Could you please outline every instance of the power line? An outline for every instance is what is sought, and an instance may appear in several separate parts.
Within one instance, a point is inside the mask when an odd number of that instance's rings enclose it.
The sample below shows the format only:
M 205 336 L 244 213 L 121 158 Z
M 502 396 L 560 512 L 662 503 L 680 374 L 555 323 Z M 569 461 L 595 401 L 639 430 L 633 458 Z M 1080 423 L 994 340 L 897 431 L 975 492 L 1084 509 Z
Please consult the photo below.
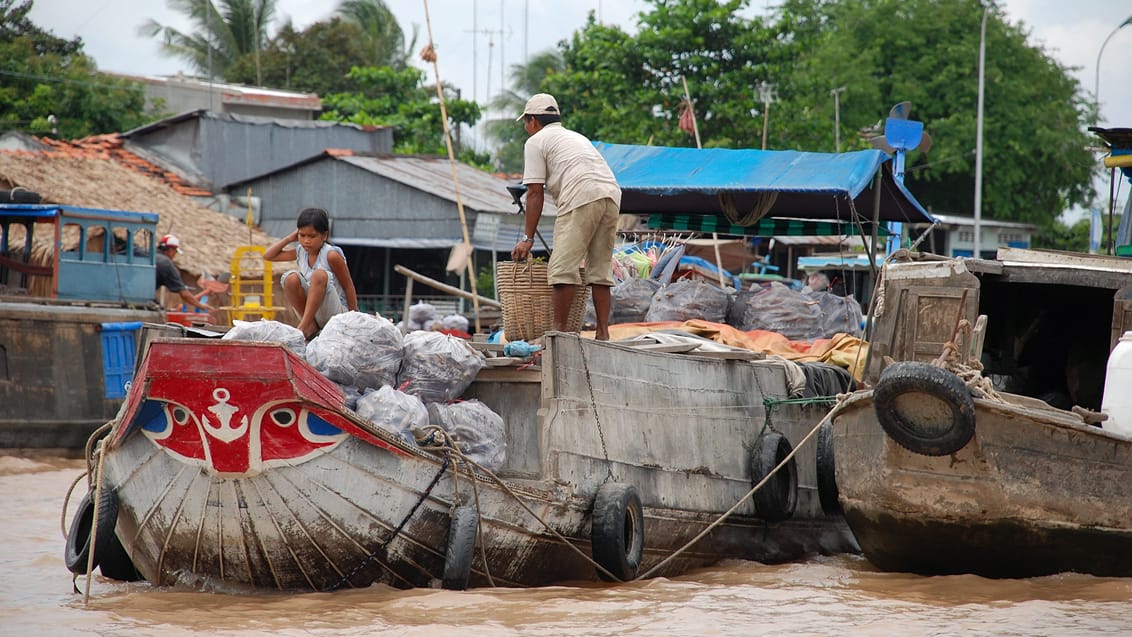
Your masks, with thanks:
M 84 86 L 94 88 L 106 88 L 118 90 L 144 92 L 145 87 L 138 85 L 126 85 L 92 82 L 62 77 L 32 74 L 0 69 L 0 76 L 6 76 L 24 79 L 29 79 L 41 81 Z

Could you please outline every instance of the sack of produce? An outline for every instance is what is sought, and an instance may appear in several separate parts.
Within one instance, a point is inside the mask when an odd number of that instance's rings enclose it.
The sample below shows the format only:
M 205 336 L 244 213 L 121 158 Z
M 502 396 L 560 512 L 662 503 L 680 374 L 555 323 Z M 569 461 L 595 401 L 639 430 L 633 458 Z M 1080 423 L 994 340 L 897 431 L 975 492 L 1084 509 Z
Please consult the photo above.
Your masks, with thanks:
M 816 301 L 821 311 L 820 318 L 814 338 L 830 338 L 836 334 L 843 333 L 859 338 L 862 334 L 862 310 L 860 305 L 854 297 L 848 295 L 843 297 L 828 291 L 813 291 L 809 296 Z
M 222 339 L 258 342 L 281 343 L 300 357 L 305 356 L 307 345 L 306 339 L 300 329 L 287 324 L 272 320 L 247 321 L 235 320 L 232 327 L 223 335 Z
M 463 339 L 434 331 L 416 331 L 404 336 L 401 367 L 395 384 L 406 392 L 417 396 L 426 403 L 451 401 L 461 396 L 485 364 L 483 355 L 475 350 Z
M 492 471 L 497 471 L 503 466 L 506 452 L 506 444 L 502 417 L 494 412 L 486 404 L 474 399 L 449 404 L 433 403 L 428 406 L 429 423 L 444 429 L 454 440 L 458 449 L 474 462 Z
M 739 294 L 728 316 L 728 324 L 743 331 L 762 330 L 780 333 L 790 340 L 811 340 L 818 331 L 821 309 L 815 300 L 778 282 L 771 282 L 765 286 L 757 284 Z
M 307 344 L 306 360 L 316 369 L 331 380 L 345 387 L 353 387 L 362 395 L 368 389 L 378 389 L 384 385 L 394 384 L 402 355 L 402 334 L 389 320 L 376 316 L 355 311 L 334 315 L 327 323 L 316 338 Z
M 645 321 L 651 305 L 653 297 L 662 285 L 657 280 L 645 278 L 629 278 L 611 287 L 611 302 L 612 310 L 610 324 L 635 323 Z
M 401 437 L 408 442 L 415 444 L 414 429 L 424 429 L 429 423 L 429 414 L 424 404 L 418 397 L 396 390 L 392 386 L 386 385 L 375 391 L 369 391 L 357 401 L 356 413 L 378 427 Z
M 721 324 L 725 320 L 731 300 L 730 293 L 716 285 L 697 279 L 682 279 L 658 289 L 652 297 L 645 321 L 649 322 L 670 321 L 681 321 L 700 319 Z

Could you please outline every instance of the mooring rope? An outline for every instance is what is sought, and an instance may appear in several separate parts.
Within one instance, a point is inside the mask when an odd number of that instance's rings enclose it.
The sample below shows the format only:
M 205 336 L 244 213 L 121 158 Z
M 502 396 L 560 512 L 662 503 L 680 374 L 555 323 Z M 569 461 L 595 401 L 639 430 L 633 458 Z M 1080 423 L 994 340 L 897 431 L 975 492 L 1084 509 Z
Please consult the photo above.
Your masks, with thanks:
M 812 428 L 791 452 L 762 479 L 756 484 L 729 509 L 684 545 L 644 573 L 635 577 L 633 581 L 646 579 L 693 546 L 709 533 L 721 524 L 745 502 L 764 486 L 775 474 L 787 464 L 796 454 L 834 414 L 840 404 L 848 394 L 837 396 L 838 404 L 826 414 L 818 424 Z

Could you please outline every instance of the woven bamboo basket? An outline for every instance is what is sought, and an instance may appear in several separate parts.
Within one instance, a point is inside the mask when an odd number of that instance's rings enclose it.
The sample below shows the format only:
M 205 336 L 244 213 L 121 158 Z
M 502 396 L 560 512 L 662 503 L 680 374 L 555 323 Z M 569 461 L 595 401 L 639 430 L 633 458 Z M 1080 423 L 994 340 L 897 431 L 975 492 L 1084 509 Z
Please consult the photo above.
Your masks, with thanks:
M 523 340 L 528 341 L 539 338 L 547 331 L 553 329 L 553 287 L 547 282 L 547 263 L 527 261 L 505 261 L 497 263 L 495 283 L 502 307 L 504 334 L 509 341 Z M 576 290 L 569 314 L 567 327 L 570 332 L 580 332 L 583 321 L 588 291 L 588 287 L 584 285 L 575 285 Z M 579 272 L 584 282 L 584 268 Z

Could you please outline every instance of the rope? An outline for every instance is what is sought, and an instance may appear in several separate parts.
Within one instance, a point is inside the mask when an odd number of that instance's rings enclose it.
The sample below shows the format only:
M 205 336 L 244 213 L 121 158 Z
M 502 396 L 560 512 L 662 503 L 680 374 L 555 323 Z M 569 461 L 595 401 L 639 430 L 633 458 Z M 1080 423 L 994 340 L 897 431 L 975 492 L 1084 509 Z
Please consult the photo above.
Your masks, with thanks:
M 745 502 L 767 483 L 773 476 L 793 458 L 796 454 L 816 433 L 822 425 L 831 420 L 832 415 L 837 411 L 836 405 L 809 432 L 789 454 L 760 481 L 756 484 L 729 509 L 687 543 L 643 574 L 637 576 L 634 581 L 645 579 L 652 575 L 694 545 L 709 533 L 721 524 Z
M 468 465 L 477 469 L 503 490 L 506 494 L 512 498 L 528 513 L 557 539 L 614 581 L 623 581 L 593 560 L 591 556 L 587 555 L 547 522 L 537 513 L 530 508 L 508 485 L 491 470 L 469 459 L 457 450 L 453 450 L 455 454 L 460 456 Z M 486 568 L 486 556 L 484 556 Z M 448 438 L 445 432 L 444 437 Z
M 66 512 L 69 505 L 69 501 L 75 487 L 79 481 L 88 476 L 88 472 L 83 472 L 77 476 L 71 484 L 66 493 L 62 509 L 60 518 L 62 534 L 65 540 L 67 537 Z
M 113 421 L 109 421 L 96 429 L 88 438 L 84 447 L 84 455 L 87 465 L 87 470 L 86 474 L 93 480 L 94 469 L 93 462 L 93 447 L 95 442 L 107 431 L 113 426 Z M 93 488 L 93 484 L 88 481 L 88 487 Z
M 98 454 L 98 461 L 95 479 L 94 496 L 94 507 L 90 533 L 84 597 L 84 605 L 89 603 L 91 576 L 94 567 L 94 563 L 101 499 L 103 495 L 103 474 L 105 455 L 100 447 Z
M 373 561 L 380 552 L 384 551 L 387 547 L 400 533 L 409 520 L 428 497 L 450 465 L 450 456 L 446 454 L 439 470 L 419 499 L 413 506 L 390 536 L 376 549 L 332 586 L 319 592 L 327 592 L 339 589 L 342 585 L 346 583 L 363 568 Z

